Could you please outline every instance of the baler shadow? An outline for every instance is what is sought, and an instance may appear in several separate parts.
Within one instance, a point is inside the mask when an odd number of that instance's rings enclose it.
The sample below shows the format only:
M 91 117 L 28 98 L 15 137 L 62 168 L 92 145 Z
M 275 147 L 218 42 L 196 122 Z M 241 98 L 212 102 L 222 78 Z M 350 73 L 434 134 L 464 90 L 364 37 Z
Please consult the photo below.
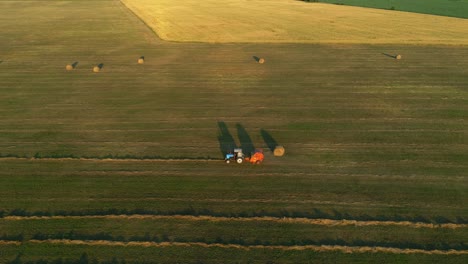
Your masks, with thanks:
M 261 129 L 260 133 L 265 143 L 270 150 L 271 151 L 273 152 L 274 151 L 276 146 L 278 146 L 277 141 L 272 137 L 270 133 L 263 129 Z

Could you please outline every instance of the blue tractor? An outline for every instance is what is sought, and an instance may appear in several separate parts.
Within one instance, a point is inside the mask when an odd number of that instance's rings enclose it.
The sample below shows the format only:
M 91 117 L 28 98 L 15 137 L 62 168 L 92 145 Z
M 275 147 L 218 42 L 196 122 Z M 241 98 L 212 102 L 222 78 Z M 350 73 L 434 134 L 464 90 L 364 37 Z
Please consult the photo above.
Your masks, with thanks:
M 230 164 L 231 160 L 235 160 L 238 164 L 241 164 L 243 161 L 245 156 L 240 148 L 235 148 L 233 152 L 229 153 L 227 153 L 225 157 L 225 162 Z

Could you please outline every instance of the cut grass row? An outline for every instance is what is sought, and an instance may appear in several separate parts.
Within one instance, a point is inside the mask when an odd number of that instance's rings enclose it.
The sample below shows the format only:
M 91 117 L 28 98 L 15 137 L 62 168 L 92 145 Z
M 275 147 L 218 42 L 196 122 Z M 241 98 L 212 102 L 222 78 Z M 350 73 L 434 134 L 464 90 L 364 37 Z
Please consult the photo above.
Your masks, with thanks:
M 192 211 L 187 215 L 167 215 L 143 214 L 149 212 L 140 211 L 140 214 L 129 214 L 132 213 L 128 211 L 119 213 L 110 211 L 108 215 L 54 215 L 56 216 L 46 215 L 35 216 L 29 215 L 25 216 L 24 210 L 20 216 L 14 214 L 19 211 L 10 212 L 9 216 L 5 216 L 5 212 L 2 212 L 1 218 L 10 221 L 37 220 L 79 219 L 83 220 L 90 219 L 113 219 L 130 220 L 134 219 L 143 220 L 169 220 L 173 219 L 177 220 L 196 221 L 229 222 L 251 222 L 255 221 L 294 224 L 292 223 L 315 225 L 320 225 L 329 227 L 334 226 L 355 226 L 359 227 L 372 226 L 384 226 L 397 227 L 399 226 L 411 228 L 430 228 L 434 229 L 441 228 L 457 229 L 462 228 L 466 228 L 468 224 L 442 223 L 429 223 L 402 221 L 363 221 L 340 219 L 342 220 L 324 219 L 318 219 L 286 217 L 270 217 L 266 216 L 256 217 L 227 217 L 217 216 L 197 215 Z

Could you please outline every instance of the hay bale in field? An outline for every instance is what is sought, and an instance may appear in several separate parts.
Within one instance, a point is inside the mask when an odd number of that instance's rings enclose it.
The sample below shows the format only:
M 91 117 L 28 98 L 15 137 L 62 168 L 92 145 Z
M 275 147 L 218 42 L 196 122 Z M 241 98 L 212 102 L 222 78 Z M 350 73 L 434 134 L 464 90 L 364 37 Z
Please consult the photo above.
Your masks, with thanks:
M 399 54 L 395 56 L 395 59 L 399 60 L 402 59 L 402 55 Z
M 258 63 L 262 64 L 266 61 L 265 60 L 264 58 L 261 58 L 257 56 L 253 56 L 253 59 Z
M 101 71 L 100 70 L 104 67 L 102 66 L 105 64 L 101 63 L 99 65 L 95 66 L 94 65 L 93 72 L 97 73 Z
M 79 62 L 77 61 L 76 61 L 72 64 L 67 64 L 66 66 L 66 70 L 69 71 L 75 69 Z
M 285 154 L 285 150 L 283 146 L 276 146 L 273 152 L 274 156 L 275 156 L 279 157 L 284 155 Z
M 141 56 L 138 60 L 138 64 L 144 64 L 144 56 Z

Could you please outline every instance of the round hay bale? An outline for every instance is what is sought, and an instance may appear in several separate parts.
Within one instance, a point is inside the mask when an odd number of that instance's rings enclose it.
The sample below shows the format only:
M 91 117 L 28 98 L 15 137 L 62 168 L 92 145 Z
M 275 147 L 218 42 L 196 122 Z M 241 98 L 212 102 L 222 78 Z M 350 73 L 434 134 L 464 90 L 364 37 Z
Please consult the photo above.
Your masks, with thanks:
M 68 64 L 66 66 L 66 70 L 69 71 L 74 69 L 74 67 L 72 65 Z
M 398 60 L 402 59 L 402 55 L 398 54 L 398 56 L 397 54 L 395 58 Z
M 258 63 L 262 64 L 265 63 L 265 59 L 264 58 L 260 58 L 258 61 Z
M 283 146 L 276 146 L 273 152 L 274 156 L 275 156 L 279 157 L 284 155 L 285 154 L 285 150 Z
M 94 66 L 93 71 L 94 72 L 96 73 L 100 72 L 100 67 L 98 66 Z
M 138 64 L 144 64 L 144 59 L 143 58 L 139 58 L 138 60 Z

